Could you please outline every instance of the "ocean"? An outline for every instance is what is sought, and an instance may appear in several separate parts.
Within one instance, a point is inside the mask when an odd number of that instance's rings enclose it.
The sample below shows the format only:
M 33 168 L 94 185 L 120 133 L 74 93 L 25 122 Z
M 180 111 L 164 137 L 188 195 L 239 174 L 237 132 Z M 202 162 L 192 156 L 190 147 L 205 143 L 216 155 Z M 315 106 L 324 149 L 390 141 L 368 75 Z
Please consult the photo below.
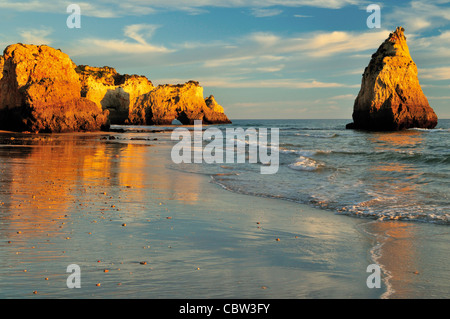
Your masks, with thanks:
M 172 164 L 171 168 L 196 173 L 210 175 L 213 181 L 228 190 L 239 193 L 292 201 L 345 215 L 383 220 L 404 220 L 429 223 L 450 224 L 450 120 L 440 120 L 436 129 L 410 129 L 398 132 L 369 132 L 344 129 L 349 120 L 234 120 L 232 125 L 216 126 L 224 132 L 228 128 L 267 128 L 269 133 L 271 128 L 279 128 L 279 168 L 276 174 L 261 174 L 260 167 L 262 163 L 246 163 L 182 164 Z M 246 140 L 247 146 L 252 141 Z

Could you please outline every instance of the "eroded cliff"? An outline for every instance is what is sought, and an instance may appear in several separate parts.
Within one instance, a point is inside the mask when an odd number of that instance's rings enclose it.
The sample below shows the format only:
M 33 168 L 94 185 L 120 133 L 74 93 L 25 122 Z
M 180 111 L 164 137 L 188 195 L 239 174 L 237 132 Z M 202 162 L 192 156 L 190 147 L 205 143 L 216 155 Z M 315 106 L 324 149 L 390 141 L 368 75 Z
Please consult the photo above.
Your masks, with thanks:
M 17 131 L 50 132 L 88 131 L 103 129 L 108 126 L 108 113 L 102 111 L 91 101 L 80 96 L 81 87 L 78 75 L 75 71 L 75 65 L 67 54 L 60 51 L 44 45 L 39 46 L 22 44 L 9 45 L 4 51 L 3 58 L 3 76 L 0 80 L 0 128 Z
M 203 95 L 203 88 L 195 81 L 189 81 L 184 84 L 172 85 L 168 84 L 164 85 L 160 85 L 150 92 L 140 96 L 135 101 L 134 108 L 129 117 L 129 123 L 140 125 L 144 124 L 151 125 L 164 125 L 171 124 L 175 119 L 179 120 L 182 124 L 193 124 L 195 120 L 200 120 L 207 124 L 221 124 L 232 123 L 223 112 L 223 108 L 215 102 L 210 101 L 208 106 Z
M 119 124 L 171 124 L 173 120 L 178 119 L 184 124 L 191 124 L 196 120 L 202 120 L 205 124 L 224 123 L 231 123 L 224 113 L 223 107 L 216 102 L 213 95 L 204 100 L 203 89 L 198 82 L 190 81 L 184 84 L 173 85 L 169 84 L 154 87 L 151 81 L 144 76 L 120 74 L 112 67 L 93 67 L 85 65 L 76 66 L 67 54 L 47 46 L 28 45 L 19 43 L 7 47 L 0 59 L 0 129 L 19 131 L 46 132 L 90 131 L 108 128 L 110 123 Z
M 120 75 L 114 68 L 106 67 L 92 67 L 84 65 L 80 65 L 75 69 L 80 76 L 82 89 L 81 95 L 96 103 L 100 110 L 108 110 L 110 113 L 110 122 L 116 124 L 122 124 L 127 120 L 129 115 L 133 110 L 134 106 L 134 102 L 137 97 L 147 93 L 154 89 L 153 83 L 144 76 L 132 75 Z

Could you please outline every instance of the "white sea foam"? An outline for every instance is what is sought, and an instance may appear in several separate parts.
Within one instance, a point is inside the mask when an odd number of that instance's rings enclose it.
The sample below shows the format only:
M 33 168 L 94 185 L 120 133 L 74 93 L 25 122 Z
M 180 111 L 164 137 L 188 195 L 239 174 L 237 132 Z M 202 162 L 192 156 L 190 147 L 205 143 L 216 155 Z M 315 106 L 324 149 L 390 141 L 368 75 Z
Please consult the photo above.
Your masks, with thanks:
M 408 129 L 410 130 L 426 132 L 449 132 L 450 130 L 450 129 L 438 128 L 431 129 L 421 128 L 410 128 L 412 129 Z
M 321 166 L 319 163 L 312 159 L 302 156 L 300 156 L 297 160 L 297 162 L 288 165 L 288 167 L 294 170 L 307 171 L 313 171 L 317 169 Z
M 310 157 L 319 154 L 328 154 L 332 152 L 330 150 L 324 151 L 326 150 L 304 150 L 292 149 L 288 149 L 281 147 L 280 148 L 279 152 L 283 154 L 294 154 L 305 157 Z

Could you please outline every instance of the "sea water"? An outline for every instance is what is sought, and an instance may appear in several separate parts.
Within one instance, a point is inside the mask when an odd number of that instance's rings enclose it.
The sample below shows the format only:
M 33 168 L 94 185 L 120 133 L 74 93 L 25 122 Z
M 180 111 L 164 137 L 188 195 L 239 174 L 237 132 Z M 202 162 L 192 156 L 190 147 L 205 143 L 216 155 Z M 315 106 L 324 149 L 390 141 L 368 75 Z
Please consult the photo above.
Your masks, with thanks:
M 393 220 L 410 220 L 431 223 L 450 224 L 450 120 L 441 120 L 435 129 L 412 129 L 396 132 L 370 132 L 344 129 L 349 120 L 234 120 L 231 127 L 252 128 L 279 128 L 279 168 L 276 174 L 266 175 L 260 174 L 260 167 L 264 163 L 252 163 L 184 164 L 172 165 L 172 168 L 197 173 L 210 175 L 214 182 L 231 191 L 246 194 L 288 200 L 351 216 Z M 217 126 L 223 129 L 231 126 Z

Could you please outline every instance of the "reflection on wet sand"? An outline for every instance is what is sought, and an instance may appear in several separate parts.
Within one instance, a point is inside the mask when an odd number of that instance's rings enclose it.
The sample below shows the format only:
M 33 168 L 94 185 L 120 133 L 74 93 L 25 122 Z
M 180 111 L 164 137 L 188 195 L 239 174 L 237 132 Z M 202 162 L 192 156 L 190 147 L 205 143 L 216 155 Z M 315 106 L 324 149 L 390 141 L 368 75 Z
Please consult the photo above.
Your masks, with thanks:
M 0 155 L 4 165 L 8 166 L 9 174 L 8 180 L 2 180 L 2 197 L 5 202 L 4 209 L 1 218 L 6 225 L 20 228 L 24 234 L 38 233 L 37 229 L 41 232 L 51 233 L 61 225 L 60 219 L 64 218 L 74 201 L 74 193 L 79 179 L 82 172 L 79 167 L 85 157 L 89 156 L 96 150 L 92 148 L 80 148 L 76 146 L 77 141 L 72 139 L 63 142 L 47 141 L 38 141 L 28 146 L 27 156 L 17 157 L 7 150 L 0 149 Z
M 417 286 L 418 275 L 420 267 L 419 262 L 421 256 L 418 256 L 417 244 L 419 240 L 417 232 L 417 225 L 406 222 L 385 220 L 370 223 L 369 232 L 375 235 L 382 244 L 381 251 L 376 254 L 380 256 L 379 262 L 387 272 L 392 290 L 387 292 L 386 296 L 390 298 L 414 296 L 413 287 Z M 421 175 L 413 163 L 395 162 L 387 159 L 376 163 L 371 168 L 371 176 L 375 199 L 364 204 L 368 206 L 382 206 L 378 209 L 384 212 L 393 219 L 398 219 L 397 208 L 412 205 L 416 202 L 415 194 L 419 191 Z M 386 151 L 404 153 L 408 154 L 408 148 L 414 148 L 417 153 L 424 139 L 418 131 L 407 131 L 379 134 L 374 134 L 371 140 L 376 146 L 376 150 L 381 152 Z M 409 203 L 404 203 L 406 197 Z
M 406 298 L 414 296 L 416 292 L 412 288 L 417 286 L 417 281 L 421 280 L 420 276 L 422 271 L 420 260 L 424 258 L 419 253 L 418 245 L 419 241 L 423 239 L 417 233 L 417 225 L 408 222 L 392 221 L 383 221 L 370 224 L 370 232 L 376 235 L 383 244 L 379 254 L 381 257 L 378 261 L 388 272 L 390 278 L 389 282 L 392 287 L 393 291 L 388 292 L 390 298 Z
M 67 225 L 64 221 L 72 214 L 105 212 L 119 206 L 134 217 L 142 215 L 145 209 L 151 205 L 148 201 L 148 192 L 157 193 L 160 188 L 171 190 L 169 198 L 161 196 L 160 201 L 176 199 L 186 203 L 196 202 L 199 198 L 199 191 L 196 178 L 186 179 L 180 182 L 171 176 L 151 174 L 151 168 L 165 163 L 153 163 L 149 150 L 150 144 L 104 141 L 99 136 L 57 135 L 35 138 L 32 134 L 14 138 L 14 145 L 0 146 L 1 172 L 1 182 L 0 203 L 2 210 L 0 216 L 2 237 L 19 232 L 23 235 L 22 240 L 29 236 L 57 236 Z

